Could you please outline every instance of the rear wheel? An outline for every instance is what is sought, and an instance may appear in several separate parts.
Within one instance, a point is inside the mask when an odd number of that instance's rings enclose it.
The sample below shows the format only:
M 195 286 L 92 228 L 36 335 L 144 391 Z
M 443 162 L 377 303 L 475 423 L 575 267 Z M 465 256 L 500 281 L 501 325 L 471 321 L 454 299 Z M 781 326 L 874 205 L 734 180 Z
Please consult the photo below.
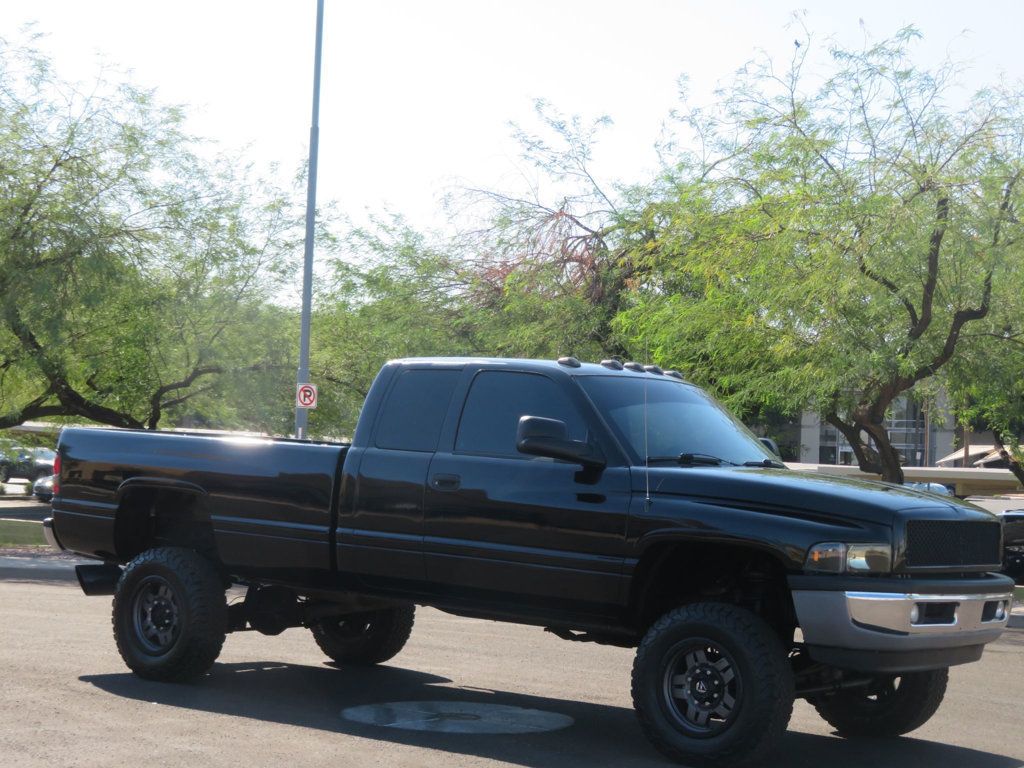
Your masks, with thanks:
M 366 665 L 377 664 L 389 660 L 400 652 L 410 637 L 414 621 L 414 606 L 410 604 L 393 608 L 323 618 L 311 627 L 313 637 L 323 652 L 337 663 Z
M 678 608 L 664 615 L 648 631 L 638 649 L 633 671 L 632 695 L 640 725 L 651 742 L 668 757 L 690 765 L 745 764 L 763 759 L 773 748 L 789 722 L 794 698 L 794 681 L 785 650 L 778 637 L 763 620 L 746 609 L 724 604 L 701 603 Z
M 920 727 L 934 715 L 941 703 L 945 693 L 948 679 L 948 668 L 931 671 L 876 678 L 871 685 L 864 688 L 845 690 L 811 700 L 821 717 L 834 727 L 839 735 L 846 737 L 890 737 L 902 735 Z
M 145 551 L 130 562 L 119 580 L 113 603 L 113 630 L 118 649 L 127 666 L 142 678 L 165 681 L 184 681 L 201 676 L 210 669 L 220 652 L 226 635 L 227 612 L 224 586 L 214 565 L 195 551 L 183 548 L 169 547 Z

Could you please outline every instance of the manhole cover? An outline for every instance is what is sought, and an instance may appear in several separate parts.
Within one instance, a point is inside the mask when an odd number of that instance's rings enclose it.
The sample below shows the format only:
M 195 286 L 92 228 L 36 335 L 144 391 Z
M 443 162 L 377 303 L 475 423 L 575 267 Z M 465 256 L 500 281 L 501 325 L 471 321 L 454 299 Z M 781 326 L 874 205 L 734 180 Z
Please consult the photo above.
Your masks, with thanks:
M 406 730 L 469 734 L 518 734 L 551 731 L 566 728 L 574 723 L 571 717 L 557 713 L 505 705 L 451 701 L 411 701 L 358 706 L 343 710 L 341 716 L 350 721 L 366 724 Z

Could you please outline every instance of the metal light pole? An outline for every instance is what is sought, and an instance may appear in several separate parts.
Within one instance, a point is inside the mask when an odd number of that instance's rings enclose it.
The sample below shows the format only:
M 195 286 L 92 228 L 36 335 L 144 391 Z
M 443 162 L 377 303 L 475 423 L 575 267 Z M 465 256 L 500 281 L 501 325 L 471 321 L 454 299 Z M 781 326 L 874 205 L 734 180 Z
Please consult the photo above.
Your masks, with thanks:
M 304 263 L 299 364 L 297 375 L 297 386 L 309 383 L 309 360 L 311 301 L 313 270 L 314 234 L 318 153 L 320 76 L 321 68 L 324 0 L 317 0 L 317 8 L 312 116 L 310 137 L 304 252 Z M 301 439 L 307 437 L 308 409 L 295 405 L 295 435 Z

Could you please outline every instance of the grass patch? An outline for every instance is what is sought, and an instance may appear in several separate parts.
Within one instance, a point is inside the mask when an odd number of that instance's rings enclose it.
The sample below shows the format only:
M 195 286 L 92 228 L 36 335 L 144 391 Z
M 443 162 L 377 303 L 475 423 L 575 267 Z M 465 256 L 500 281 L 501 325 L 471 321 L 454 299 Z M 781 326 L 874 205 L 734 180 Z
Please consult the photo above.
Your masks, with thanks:
M 41 546 L 46 544 L 41 523 L 31 521 L 6 521 L 0 520 L 0 547 L 6 547 L 40 545 Z
M 1014 599 L 1014 605 L 1017 606 L 1024 605 L 1024 586 L 1019 586 L 1015 588 Z

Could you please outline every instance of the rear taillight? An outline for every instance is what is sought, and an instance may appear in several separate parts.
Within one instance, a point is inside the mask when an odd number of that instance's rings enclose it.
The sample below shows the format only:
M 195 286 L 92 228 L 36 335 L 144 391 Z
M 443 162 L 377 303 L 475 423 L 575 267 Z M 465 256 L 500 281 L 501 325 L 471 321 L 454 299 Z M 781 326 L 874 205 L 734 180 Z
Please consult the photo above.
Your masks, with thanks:
M 61 457 L 59 453 L 54 459 L 53 470 L 54 478 L 52 488 L 53 495 L 59 494 L 60 490 Z

